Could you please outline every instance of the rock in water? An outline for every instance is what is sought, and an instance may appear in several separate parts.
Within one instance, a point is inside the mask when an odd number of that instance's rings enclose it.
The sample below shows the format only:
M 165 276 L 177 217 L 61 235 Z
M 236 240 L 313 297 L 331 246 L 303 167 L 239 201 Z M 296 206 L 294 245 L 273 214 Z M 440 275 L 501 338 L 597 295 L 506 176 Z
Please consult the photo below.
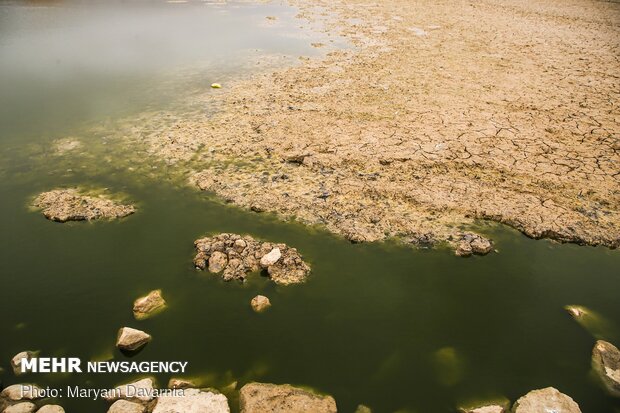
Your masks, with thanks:
M 609 320 L 598 313 L 586 307 L 577 305 L 568 305 L 563 308 L 572 316 L 575 321 L 585 329 L 597 339 L 602 339 L 612 337 L 618 337 L 619 335 L 616 326 Z
M 134 400 L 142 402 L 147 402 L 153 399 L 154 387 L 154 382 L 152 378 L 146 378 L 133 382 L 116 387 L 114 392 L 110 392 L 105 399 L 109 401 L 120 399 L 125 399 Z
M 260 263 L 261 267 L 266 269 L 270 266 L 275 264 L 281 257 L 282 255 L 280 249 L 276 247 L 272 249 L 269 253 L 265 255 L 261 258 Z
M 616 397 L 620 397 L 620 350 L 610 343 L 602 340 L 598 340 L 595 345 L 592 352 L 592 362 L 593 368 L 604 385 L 609 394 Z
M 218 273 L 222 271 L 228 264 L 228 259 L 227 255 L 222 252 L 216 251 L 215 250 L 208 260 L 209 264 L 208 268 L 210 272 L 214 273 Z
M 508 410 L 505 409 L 505 407 L 498 405 L 485 405 L 487 406 L 482 406 L 474 408 L 460 409 L 458 410 L 462 413 L 506 413 Z
M 4 413 L 31 413 L 35 412 L 36 408 L 35 404 L 34 404 L 30 402 L 24 402 L 16 404 L 6 408 L 3 412 Z
M 124 217 L 135 212 L 135 208 L 130 205 L 124 205 L 101 196 L 93 196 L 81 194 L 76 187 L 67 189 L 57 189 L 39 194 L 34 200 L 33 206 L 42 210 L 45 217 L 51 220 L 59 222 L 91 220 L 104 218 L 111 219 Z
M 119 331 L 116 345 L 119 349 L 129 351 L 134 351 L 140 348 L 146 344 L 151 340 L 151 336 L 143 331 L 127 327 L 122 327 Z
M 223 233 L 215 236 L 202 238 L 194 242 L 197 253 L 194 259 L 194 264 L 197 269 L 206 270 L 215 273 L 221 273 L 224 281 L 235 279 L 244 281 L 248 273 L 258 271 L 262 268 L 266 269 L 271 279 L 278 284 L 285 285 L 302 282 L 306 280 L 310 272 L 310 268 L 304 261 L 296 249 L 281 243 L 277 244 L 255 240 L 251 237 L 234 234 Z
M 30 360 L 31 359 L 37 355 L 37 352 L 31 351 L 23 351 L 14 356 L 11 361 L 11 365 L 13 369 L 15 375 L 18 375 L 22 374 L 21 367 L 22 359 Z
M 547 412 L 560 413 L 581 413 L 579 406 L 573 399 L 552 387 L 531 391 L 517 401 L 513 407 L 513 413 L 543 413 Z
M 146 407 L 139 403 L 132 402 L 125 400 L 118 400 L 112 404 L 107 413 L 144 413 Z
M 184 389 L 184 396 L 176 395 L 168 395 L 160 396 L 152 413 L 230 413 L 227 399 L 224 395 L 197 389 Z
M 261 295 L 257 295 L 251 300 L 251 304 L 252 308 L 255 312 L 262 312 L 269 308 L 271 305 L 270 300 L 266 297 Z
M 194 381 L 186 379 L 178 378 L 171 378 L 168 383 L 168 388 L 171 389 L 180 389 L 193 388 L 198 387 L 198 386 Z
M 37 410 L 37 413 L 65 413 L 65 412 L 64 408 L 58 405 L 46 405 Z
M 460 240 L 456 243 L 455 254 L 458 256 L 465 257 L 470 256 L 474 254 L 479 255 L 485 255 L 492 251 L 492 245 L 491 241 L 477 234 L 469 232 L 465 233 L 461 234 Z
M 479 402 L 470 405 L 466 407 L 461 407 L 457 410 L 461 413 L 508 413 L 510 409 L 511 402 L 506 398 L 502 397 L 500 398 L 488 399 L 483 402 Z
M 240 413 L 255 413 L 259 412 L 272 413 L 286 413 L 290 412 L 301 413 L 337 413 L 336 401 L 330 396 L 320 396 L 309 391 L 291 386 L 286 384 L 282 385 L 269 384 L 265 383 L 249 383 L 241 388 L 239 396 Z
M 0 394 L 0 396 L 12 401 L 29 400 L 40 399 L 39 395 L 43 392 L 38 386 L 31 384 L 16 384 L 6 387 Z
M 138 320 L 145 319 L 154 315 L 164 309 L 166 305 L 166 302 L 162 296 L 161 290 L 156 290 L 149 292 L 146 296 L 138 298 L 134 303 L 133 308 L 134 317 Z

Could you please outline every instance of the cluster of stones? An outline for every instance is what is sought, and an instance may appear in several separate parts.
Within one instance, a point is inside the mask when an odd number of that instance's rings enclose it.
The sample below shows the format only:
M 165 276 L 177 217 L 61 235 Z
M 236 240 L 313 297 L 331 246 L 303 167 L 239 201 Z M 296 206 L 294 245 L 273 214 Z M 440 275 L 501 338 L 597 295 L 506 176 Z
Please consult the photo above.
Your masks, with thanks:
M 75 188 L 70 188 L 66 189 L 57 189 L 39 194 L 33 201 L 33 206 L 42 210 L 43 215 L 48 219 L 59 222 L 92 220 L 105 218 L 106 219 L 112 219 L 125 217 L 135 212 L 135 207 L 131 205 L 124 205 L 102 196 L 94 196 L 82 194 Z
M 0 412 L 5 413 L 64 413 L 65 411 L 61 406 L 48 404 L 41 405 L 40 399 L 41 389 L 34 385 L 16 384 L 7 387 L 0 392 Z
M 113 397 L 107 397 L 107 401 L 112 403 L 107 412 L 108 413 L 230 413 L 230 407 L 227 397 L 215 390 L 206 388 L 197 388 L 193 382 L 181 379 L 171 379 L 168 385 L 168 389 L 182 389 L 174 393 L 169 393 L 155 398 L 155 381 L 150 378 L 145 378 L 138 381 L 122 385 L 117 387 Z M 336 401 L 330 395 L 318 395 L 311 391 L 287 385 L 278 385 L 266 383 L 248 383 L 239 390 L 239 412 L 244 413 L 268 412 L 331 413 L 337 413 Z M 2 391 L 2 396 L 20 397 L 24 400 L 33 400 L 37 398 L 34 394 L 27 393 L 21 397 L 21 385 L 14 385 Z M 42 413 L 61 413 L 65 411 L 59 406 L 45 406 L 38 410 L 11 410 L 5 409 L 3 413 L 33 412 Z M 15 406 L 22 404 L 35 405 L 31 401 L 20 401 Z M 142 395 L 138 397 L 128 397 L 129 393 Z
M 197 251 L 194 261 L 196 268 L 203 270 L 207 269 L 212 273 L 221 273 L 224 280 L 245 280 L 248 274 L 262 269 L 267 271 L 271 280 L 280 285 L 286 285 L 304 282 L 310 272 L 310 267 L 304 261 L 295 248 L 289 247 L 285 244 L 265 242 L 256 240 L 250 236 L 243 236 L 235 234 L 223 233 L 215 236 L 197 239 L 194 244 Z
M 491 241 L 477 234 L 469 232 L 467 232 L 460 235 L 460 239 L 456 243 L 455 253 L 457 256 L 466 257 L 476 254 L 477 255 L 485 255 L 492 251 L 492 245 Z

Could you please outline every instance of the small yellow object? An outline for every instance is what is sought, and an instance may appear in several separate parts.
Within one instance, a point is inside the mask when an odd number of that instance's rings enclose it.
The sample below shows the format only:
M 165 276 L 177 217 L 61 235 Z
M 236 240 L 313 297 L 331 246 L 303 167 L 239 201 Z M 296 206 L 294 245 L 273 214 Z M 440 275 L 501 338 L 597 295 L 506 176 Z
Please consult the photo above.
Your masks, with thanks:
M 211 86 L 211 88 L 218 89 L 222 87 L 221 84 L 217 83 L 212 83 Z

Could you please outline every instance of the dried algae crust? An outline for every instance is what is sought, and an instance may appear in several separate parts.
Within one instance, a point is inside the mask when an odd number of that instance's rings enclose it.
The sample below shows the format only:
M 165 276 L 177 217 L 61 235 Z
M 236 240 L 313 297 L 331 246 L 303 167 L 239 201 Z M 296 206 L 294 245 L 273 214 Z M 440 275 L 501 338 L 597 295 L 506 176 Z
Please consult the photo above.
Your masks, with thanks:
M 253 77 L 220 94 L 206 94 L 205 99 L 217 99 L 221 109 L 215 116 L 179 121 L 145 139 L 151 153 L 164 157 L 171 164 L 192 160 L 204 165 L 190 180 L 202 189 L 212 191 L 229 201 L 256 211 L 270 211 L 311 224 L 321 224 L 353 241 L 373 241 L 395 236 L 418 244 L 459 240 L 461 229 L 481 217 L 513 226 L 531 237 L 612 247 L 620 244 L 620 77 L 620 3 L 577 0 L 532 2 L 485 0 L 477 2 L 383 0 L 375 3 L 356 0 L 294 0 L 303 19 L 327 19 L 326 31 L 345 35 L 355 46 L 350 50 L 330 52 L 324 59 L 306 60 L 299 66 Z

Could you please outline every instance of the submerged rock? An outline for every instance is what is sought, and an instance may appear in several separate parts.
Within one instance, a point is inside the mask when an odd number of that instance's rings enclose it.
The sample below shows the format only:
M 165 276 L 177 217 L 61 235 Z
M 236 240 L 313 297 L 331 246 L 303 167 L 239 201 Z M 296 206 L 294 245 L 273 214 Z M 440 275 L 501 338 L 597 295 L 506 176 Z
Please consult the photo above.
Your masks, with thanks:
M 159 397 L 153 413 L 229 413 L 230 411 L 227 398 L 223 395 L 209 391 L 196 389 L 185 389 L 182 395 L 166 395 Z
M 531 391 L 517 401 L 513 407 L 513 413 L 539 413 L 543 412 L 564 413 L 581 413 L 579 406 L 572 398 L 560 392 L 556 389 L 552 387 Z
M 138 320 L 140 320 L 148 318 L 164 309 L 166 305 L 166 302 L 162 296 L 161 290 L 153 290 L 143 297 L 141 297 L 134 301 L 133 309 L 134 317 Z
M 151 340 L 151 336 L 143 331 L 127 327 L 122 327 L 119 331 L 116 345 L 119 349 L 127 351 L 134 351 L 140 348 L 146 344 Z
M 65 412 L 64 408 L 58 405 L 46 405 L 37 410 L 37 413 L 65 413 Z
M 61 155 L 79 148 L 82 147 L 82 142 L 75 138 L 66 138 L 62 139 L 54 140 L 54 147 L 56 152 Z
M 592 352 L 592 362 L 593 368 L 604 385 L 609 394 L 616 397 L 620 397 L 620 350 L 612 344 L 602 340 L 598 340 L 595 345 Z
M 262 312 L 269 308 L 271 305 L 270 300 L 266 297 L 261 295 L 257 295 L 251 300 L 251 304 L 252 308 L 255 312 Z
M 597 339 L 602 339 L 612 337 L 618 337 L 618 332 L 614 324 L 596 312 L 583 306 L 573 305 L 568 305 L 563 308 L 571 315 L 574 320 Z
M 145 413 L 145 406 L 139 403 L 127 401 L 128 400 L 118 400 L 112 404 L 107 413 Z
M 332 396 L 320 396 L 304 389 L 294 387 L 287 384 L 281 385 L 262 383 L 249 383 L 242 387 L 239 396 L 240 413 L 254 413 L 258 412 L 273 413 L 284 413 L 288 412 L 305 413 L 333 413 L 337 412 L 336 403 Z
M 21 402 L 23 403 L 18 403 L 8 407 L 2 412 L 4 413 L 31 413 L 35 412 L 36 408 L 36 405 L 30 402 Z
M 458 256 L 465 257 L 470 256 L 474 254 L 479 255 L 485 255 L 492 251 L 492 245 L 491 241 L 477 234 L 468 232 L 462 234 L 460 239 L 456 245 L 455 254 Z
M 135 212 L 135 208 L 130 205 L 124 205 L 109 199 L 102 196 L 94 196 L 82 194 L 75 188 L 57 189 L 39 194 L 34 200 L 33 206 L 42 210 L 45 217 L 51 220 L 59 222 L 91 220 L 104 218 L 109 219 L 119 218 L 127 216 Z
M 250 272 L 258 271 L 262 268 L 266 270 L 272 280 L 278 284 L 285 285 L 299 283 L 305 281 L 310 272 L 310 268 L 304 261 L 296 249 L 281 243 L 277 244 L 255 240 L 253 237 L 234 234 L 223 233 L 218 235 L 199 239 L 194 242 L 197 253 L 194 259 L 194 265 L 199 269 L 203 270 L 207 269 L 213 273 L 221 273 L 225 281 L 235 279 L 243 281 Z
M 433 353 L 432 360 L 437 380 L 443 385 L 449 387 L 458 383 L 463 379 L 464 361 L 454 347 L 444 347 Z
M 22 360 L 25 359 L 28 361 L 37 355 L 37 352 L 31 351 L 23 351 L 14 356 L 11 361 L 11 365 L 13 369 L 15 375 L 20 375 L 22 374 L 21 367 Z
M 168 383 L 168 388 L 171 389 L 182 389 L 198 387 L 196 383 L 191 380 L 179 378 L 171 378 Z

